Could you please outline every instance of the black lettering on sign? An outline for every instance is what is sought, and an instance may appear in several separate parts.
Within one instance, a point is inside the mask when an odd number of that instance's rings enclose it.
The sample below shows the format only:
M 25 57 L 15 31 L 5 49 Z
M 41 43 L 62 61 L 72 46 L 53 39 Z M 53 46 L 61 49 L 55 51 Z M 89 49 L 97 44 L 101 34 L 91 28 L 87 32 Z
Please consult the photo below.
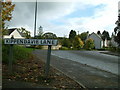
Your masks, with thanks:
M 24 44 L 27 44 L 27 40 L 25 38 L 24 40 Z
M 43 40 L 43 44 L 46 44 L 46 40 Z
M 14 43 L 16 43 L 16 39 L 14 39 Z
M 36 40 L 36 44 L 39 44 L 38 40 Z
M 54 41 L 52 39 L 52 44 L 54 44 Z
M 20 38 L 18 44 L 24 44 L 23 40 L 21 39 Z
M 29 38 L 27 43 L 30 44 L 30 41 Z
M 12 38 L 10 43 L 12 44 L 14 42 L 14 38 L 13 40 Z
M 43 45 L 44 41 L 45 40 L 41 40 L 41 44 Z
M 10 41 L 11 40 L 7 39 L 6 38 L 5 43 L 10 43 Z
M 31 43 L 34 44 L 35 42 L 35 40 L 31 40 Z
M 42 44 L 42 40 L 39 40 L 39 44 Z
M 49 40 L 47 40 L 47 44 L 50 45 L 51 43 L 51 41 Z
M 34 45 L 57 45 L 57 40 L 49 39 L 4 39 L 6 45 L 7 44 L 21 44 Z

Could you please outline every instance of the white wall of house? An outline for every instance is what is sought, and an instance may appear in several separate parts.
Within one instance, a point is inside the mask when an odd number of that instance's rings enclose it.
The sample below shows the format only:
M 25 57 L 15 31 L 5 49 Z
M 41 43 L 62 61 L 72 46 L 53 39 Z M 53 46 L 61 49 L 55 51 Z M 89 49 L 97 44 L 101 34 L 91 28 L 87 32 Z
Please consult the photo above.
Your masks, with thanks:
M 101 44 L 99 49 L 103 48 L 103 43 L 104 45 L 103 41 L 104 40 L 100 41 Z
M 106 39 L 105 38 L 104 45 L 105 47 L 109 47 L 111 41 Z
M 105 39 L 104 44 L 105 47 L 109 46 L 107 44 L 107 39 Z
M 95 49 L 101 49 L 103 45 L 103 42 L 101 38 L 94 33 L 93 33 L 87 38 L 90 38 L 94 40 Z
M 26 37 L 22 37 L 18 31 L 16 30 L 15 30 L 9 35 L 4 35 L 3 38 L 11 38 L 13 36 L 15 38 L 23 38 L 24 39 Z

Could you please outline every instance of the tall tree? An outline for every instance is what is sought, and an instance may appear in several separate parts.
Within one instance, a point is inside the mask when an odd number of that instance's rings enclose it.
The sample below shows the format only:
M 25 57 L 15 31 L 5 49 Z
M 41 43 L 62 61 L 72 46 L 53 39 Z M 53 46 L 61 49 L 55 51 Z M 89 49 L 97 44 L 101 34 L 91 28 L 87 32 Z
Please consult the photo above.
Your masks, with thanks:
M 72 43 L 76 35 L 76 31 L 72 30 L 71 30 L 69 34 L 69 38 Z
M 102 36 L 102 35 L 100 31 L 98 29 L 97 33 L 101 38 Z
M 100 35 L 102 33 L 99 31 L 97 31 L 97 34 Z
M 7 2 L 2 2 L 2 32 L 3 34 L 6 33 L 5 28 L 5 23 L 6 21 L 10 21 L 12 18 L 12 11 L 14 10 L 15 4 L 11 4 L 13 3 L 9 1 Z
M 118 25 L 114 28 L 115 36 L 114 34 L 114 39 L 118 44 L 120 48 L 120 16 L 119 14 L 118 19 L 115 24 Z
M 105 39 L 110 40 L 109 32 L 105 30 L 102 32 L 102 38 L 105 42 Z
M 89 33 L 88 32 L 84 32 L 80 34 L 79 36 L 83 42 L 84 41 L 86 40 Z
M 69 39 L 65 37 L 64 37 L 61 42 L 62 46 L 70 48 L 71 47 L 71 43 Z
M 24 28 L 22 27 L 18 29 L 21 34 L 25 37 L 27 38 L 31 38 L 30 32 Z

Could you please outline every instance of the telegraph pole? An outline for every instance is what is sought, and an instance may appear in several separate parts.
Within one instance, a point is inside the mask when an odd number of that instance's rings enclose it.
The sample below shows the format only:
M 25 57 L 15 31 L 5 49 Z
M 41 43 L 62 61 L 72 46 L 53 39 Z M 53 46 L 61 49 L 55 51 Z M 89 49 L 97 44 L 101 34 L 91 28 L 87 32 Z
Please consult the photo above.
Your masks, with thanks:
M 36 0 L 35 9 L 35 17 L 34 30 L 34 39 L 36 36 L 36 25 L 37 13 L 37 0 Z

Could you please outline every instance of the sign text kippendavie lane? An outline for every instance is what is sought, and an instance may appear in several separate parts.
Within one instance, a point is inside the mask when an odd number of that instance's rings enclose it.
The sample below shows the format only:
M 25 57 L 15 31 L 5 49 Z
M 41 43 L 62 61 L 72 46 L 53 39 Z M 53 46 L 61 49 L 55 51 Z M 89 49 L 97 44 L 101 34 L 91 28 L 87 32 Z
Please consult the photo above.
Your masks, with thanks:
M 5 44 L 15 44 L 28 45 L 52 45 L 56 46 L 58 44 L 58 40 L 52 39 L 6 39 L 8 38 L 4 39 Z

